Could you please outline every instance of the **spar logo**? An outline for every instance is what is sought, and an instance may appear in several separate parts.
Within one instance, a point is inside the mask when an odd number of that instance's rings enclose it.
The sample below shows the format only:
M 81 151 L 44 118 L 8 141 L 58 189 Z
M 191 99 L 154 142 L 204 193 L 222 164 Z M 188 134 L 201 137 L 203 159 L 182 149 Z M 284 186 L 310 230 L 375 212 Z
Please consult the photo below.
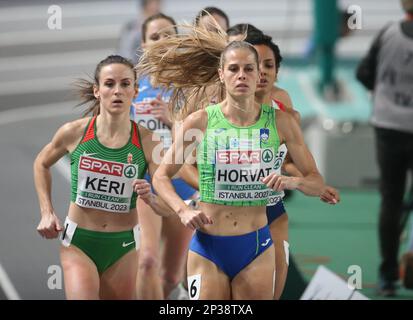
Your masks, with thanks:
M 125 167 L 124 171 L 124 175 L 128 178 L 134 178 L 136 175 L 137 171 L 135 167 L 136 166 L 130 165 L 129 165 Z
M 217 163 L 220 164 L 259 164 L 261 161 L 261 150 L 217 150 Z
M 98 173 L 107 175 L 111 175 L 121 177 L 123 173 L 124 169 L 124 165 L 120 163 L 106 161 L 99 159 L 81 156 L 79 164 L 79 169 Z M 129 166 L 134 168 L 136 175 L 136 170 L 133 166 Z M 126 169 L 125 174 L 126 176 Z
M 284 151 L 279 151 L 276 158 L 274 165 L 274 169 L 277 170 L 280 168 L 283 162 L 285 155 L 286 152 Z
M 277 170 L 281 167 L 282 161 L 282 159 L 281 158 L 277 158 L 274 165 L 274 169 Z
M 266 149 L 263 151 L 262 158 L 265 163 L 268 163 L 272 161 L 274 157 L 273 153 L 270 149 Z

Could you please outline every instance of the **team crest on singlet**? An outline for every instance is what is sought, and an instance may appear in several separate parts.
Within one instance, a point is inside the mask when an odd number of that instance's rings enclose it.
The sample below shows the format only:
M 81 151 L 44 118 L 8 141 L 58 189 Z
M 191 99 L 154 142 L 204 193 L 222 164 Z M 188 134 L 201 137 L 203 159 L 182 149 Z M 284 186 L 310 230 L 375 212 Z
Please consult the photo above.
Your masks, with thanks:
M 260 141 L 264 142 L 268 141 L 270 132 L 271 131 L 267 128 L 261 128 L 260 131 Z

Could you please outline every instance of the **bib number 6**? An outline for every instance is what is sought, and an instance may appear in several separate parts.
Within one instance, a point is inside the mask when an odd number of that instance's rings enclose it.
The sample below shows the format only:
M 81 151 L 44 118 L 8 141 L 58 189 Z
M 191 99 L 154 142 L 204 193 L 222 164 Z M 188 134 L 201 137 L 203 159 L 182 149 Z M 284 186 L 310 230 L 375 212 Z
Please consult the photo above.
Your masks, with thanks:
M 188 277 L 189 295 L 189 299 L 192 300 L 199 300 L 201 285 L 201 274 L 199 274 L 197 275 L 190 276 Z

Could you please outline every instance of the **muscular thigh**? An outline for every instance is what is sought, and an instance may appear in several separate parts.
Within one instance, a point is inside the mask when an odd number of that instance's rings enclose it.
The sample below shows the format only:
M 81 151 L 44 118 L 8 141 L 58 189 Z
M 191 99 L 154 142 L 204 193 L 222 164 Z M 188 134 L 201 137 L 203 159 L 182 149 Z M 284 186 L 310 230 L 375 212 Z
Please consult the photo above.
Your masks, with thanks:
M 208 300 L 227 300 L 231 299 L 230 288 L 230 281 L 226 274 L 222 271 L 211 261 L 196 253 L 189 251 L 188 256 L 188 261 L 187 265 L 188 271 L 188 291 L 191 299 Z
M 189 245 L 193 232 L 191 229 L 185 227 L 181 222 L 178 216 L 173 216 L 164 219 L 163 224 L 163 231 L 162 229 L 164 243 L 163 252 L 163 263 L 167 271 L 171 268 L 175 270 L 180 269 L 185 260 Z
M 138 260 L 138 255 L 136 250 L 132 250 L 121 258 L 101 275 L 101 287 L 100 294 L 102 299 L 135 299 L 135 288 Z
M 275 259 L 274 245 L 272 245 L 242 270 L 235 276 L 231 283 L 232 299 L 237 300 L 269 300 L 273 299 L 274 281 Z
M 73 299 L 99 299 L 99 290 L 100 286 L 99 275 L 96 267 L 92 260 L 83 252 L 78 248 L 72 245 L 69 247 L 64 247 L 62 246 L 60 251 L 61 261 L 64 273 L 65 287 L 66 298 L 70 300 Z
M 139 199 L 137 204 L 139 221 L 141 232 L 140 238 L 141 240 L 140 246 L 141 252 L 144 251 L 149 250 L 158 254 L 159 248 L 160 237 L 162 225 L 162 217 L 161 217 L 154 213 L 152 209 L 142 201 Z
M 270 228 L 271 236 L 275 244 L 280 241 L 288 241 L 288 215 L 285 213 L 279 217 L 272 222 L 270 226 Z

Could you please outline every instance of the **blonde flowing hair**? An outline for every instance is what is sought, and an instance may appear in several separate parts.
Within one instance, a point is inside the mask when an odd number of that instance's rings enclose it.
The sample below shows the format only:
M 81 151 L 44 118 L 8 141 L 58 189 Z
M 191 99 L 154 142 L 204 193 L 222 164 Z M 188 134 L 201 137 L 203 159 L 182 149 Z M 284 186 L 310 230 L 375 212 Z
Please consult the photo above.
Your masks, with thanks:
M 217 25 L 217 33 L 211 32 L 202 27 L 198 27 L 190 25 L 180 25 L 180 27 L 189 31 L 188 33 L 174 35 L 159 41 L 148 46 L 139 61 L 135 68 L 139 78 L 143 76 L 150 76 L 152 85 L 164 87 L 173 92 L 170 101 L 170 107 L 177 115 L 177 109 L 180 109 L 179 114 L 184 117 L 188 113 L 195 111 L 208 105 L 211 99 L 211 96 L 222 97 L 223 94 L 222 85 L 219 78 L 218 69 L 220 65 L 221 56 L 227 45 L 227 34 Z
M 191 25 L 181 25 L 180 27 L 190 31 L 187 33 L 174 35 L 156 42 L 148 46 L 135 67 L 138 77 L 150 76 L 152 85 L 163 87 L 173 92 L 169 102 L 169 106 L 176 118 L 185 118 L 188 114 L 205 107 L 214 99 L 220 101 L 224 99 L 225 92 L 224 87 L 219 78 L 218 69 L 224 66 L 226 52 L 234 49 L 245 48 L 253 52 L 258 67 L 258 54 L 252 45 L 243 41 L 234 41 L 228 44 L 226 32 L 216 23 L 217 32 L 211 32 L 204 28 Z

